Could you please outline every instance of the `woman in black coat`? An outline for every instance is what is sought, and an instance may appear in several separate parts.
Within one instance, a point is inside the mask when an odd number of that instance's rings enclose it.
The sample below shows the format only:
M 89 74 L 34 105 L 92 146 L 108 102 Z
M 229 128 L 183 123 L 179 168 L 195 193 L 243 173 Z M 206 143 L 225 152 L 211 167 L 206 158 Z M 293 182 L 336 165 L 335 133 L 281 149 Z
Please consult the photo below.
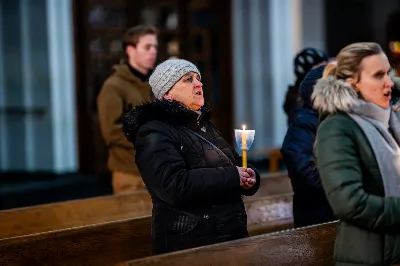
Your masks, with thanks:
M 293 121 L 289 127 L 282 146 L 281 151 L 284 163 L 286 164 L 294 193 L 293 198 L 293 214 L 295 227 L 307 226 L 331 221 L 336 219 L 325 195 L 321 182 L 318 171 L 314 162 L 313 149 L 319 122 L 319 115 L 317 111 L 313 109 L 311 101 L 311 96 L 314 87 L 318 79 L 322 78 L 325 64 L 310 71 L 301 84 L 299 92 L 303 102 L 303 106 L 296 109 Z
M 156 100 L 142 104 L 134 108 L 124 119 L 123 128 L 128 140 L 134 144 L 136 154 L 135 160 L 153 202 L 152 221 L 152 236 L 153 254 L 157 254 L 190 248 L 247 237 L 247 218 L 242 195 L 250 196 L 256 193 L 260 185 L 260 177 L 255 169 L 238 167 L 242 159 L 223 138 L 209 120 L 209 109 L 205 106 L 199 70 L 193 64 L 185 60 L 174 59 L 166 61 L 157 66 L 149 81 Z

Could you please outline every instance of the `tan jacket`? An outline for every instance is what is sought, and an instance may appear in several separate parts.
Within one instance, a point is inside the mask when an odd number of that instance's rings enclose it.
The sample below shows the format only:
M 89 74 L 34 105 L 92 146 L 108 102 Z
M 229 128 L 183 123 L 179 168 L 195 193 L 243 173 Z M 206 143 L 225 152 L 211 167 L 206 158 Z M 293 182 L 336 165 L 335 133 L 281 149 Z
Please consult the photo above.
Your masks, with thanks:
M 141 102 L 150 100 L 151 96 L 151 90 L 148 82 L 144 82 L 133 74 L 127 65 L 119 65 L 116 69 L 115 73 L 106 80 L 98 96 L 97 101 L 100 126 L 103 138 L 104 138 L 109 151 L 108 164 L 109 171 L 119 171 L 138 174 L 139 172 L 134 161 L 134 151 L 133 144 L 126 139 L 122 129 L 122 120 L 125 113 Z

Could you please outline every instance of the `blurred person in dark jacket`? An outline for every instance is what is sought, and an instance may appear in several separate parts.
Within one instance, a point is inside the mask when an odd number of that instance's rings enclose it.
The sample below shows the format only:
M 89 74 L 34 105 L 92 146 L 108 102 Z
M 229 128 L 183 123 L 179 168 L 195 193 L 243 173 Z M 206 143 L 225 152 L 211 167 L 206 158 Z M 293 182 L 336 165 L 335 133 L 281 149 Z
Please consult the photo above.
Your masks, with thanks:
M 153 254 L 157 254 L 222 242 L 247 237 L 247 217 L 242 195 L 253 196 L 260 187 L 260 176 L 255 169 L 241 167 L 241 158 L 237 153 L 223 138 L 220 133 L 210 121 L 210 112 L 204 101 L 200 72 L 194 64 L 185 60 L 177 59 L 170 59 L 157 66 L 149 81 L 156 100 L 144 103 L 134 108 L 125 118 L 123 126 L 127 139 L 133 143 L 136 151 L 136 163 L 153 202 L 152 221 L 152 244 Z
M 322 65 L 310 71 L 306 76 L 300 86 L 299 93 L 303 102 L 303 106 L 295 110 L 294 118 L 292 123 L 289 127 L 281 149 L 283 160 L 286 165 L 293 189 L 293 214 L 295 227 L 301 227 L 335 220 L 332 210 L 326 198 L 313 157 L 313 147 L 319 121 L 319 116 L 317 111 L 313 109 L 311 101 L 311 96 L 314 86 L 318 79 L 322 78 L 324 70 L 326 65 Z
M 287 116 L 288 125 L 290 125 L 294 117 L 295 109 L 302 105 L 302 100 L 299 96 L 299 87 L 301 83 L 309 71 L 312 69 L 328 62 L 329 58 L 327 54 L 319 49 L 311 48 L 305 48 L 296 55 L 294 61 L 294 71 L 296 78 L 295 84 L 289 86 L 285 97 L 285 101 L 283 107 L 285 112 Z

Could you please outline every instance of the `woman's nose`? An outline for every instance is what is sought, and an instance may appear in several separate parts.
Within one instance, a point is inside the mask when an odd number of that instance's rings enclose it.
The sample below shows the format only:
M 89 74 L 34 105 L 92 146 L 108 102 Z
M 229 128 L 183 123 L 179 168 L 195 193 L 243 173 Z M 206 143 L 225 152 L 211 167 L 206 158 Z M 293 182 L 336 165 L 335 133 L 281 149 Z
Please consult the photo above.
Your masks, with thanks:
M 387 78 L 387 79 L 386 83 L 387 87 L 393 87 L 394 86 L 394 82 L 393 81 L 390 77 L 389 75 Z
M 197 79 L 195 79 L 195 86 L 198 87 L 203 85 L 201 81 Z

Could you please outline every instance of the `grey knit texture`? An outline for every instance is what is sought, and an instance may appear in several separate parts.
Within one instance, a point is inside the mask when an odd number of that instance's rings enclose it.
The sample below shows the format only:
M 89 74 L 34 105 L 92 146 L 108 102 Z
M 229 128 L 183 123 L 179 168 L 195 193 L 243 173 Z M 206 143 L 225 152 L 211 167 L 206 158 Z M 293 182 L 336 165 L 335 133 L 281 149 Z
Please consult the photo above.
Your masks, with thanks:
M 192 63 L 186 60 L 180 59 L 168 59 L 157 66 L 154 71 L 151 75 L 149 79 L 149 83 L 156 98 L 161 100 L 165 94 L 185 75 L 190 72 L 194 72 L 201 76 L 199 71 L 197 67 Z

